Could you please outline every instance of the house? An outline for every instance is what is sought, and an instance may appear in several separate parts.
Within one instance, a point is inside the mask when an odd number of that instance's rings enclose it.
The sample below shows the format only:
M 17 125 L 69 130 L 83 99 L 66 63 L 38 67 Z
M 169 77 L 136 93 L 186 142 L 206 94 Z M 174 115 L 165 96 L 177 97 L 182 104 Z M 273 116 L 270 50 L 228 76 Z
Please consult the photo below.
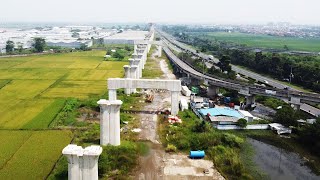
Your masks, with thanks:
M 213 125 L 236 125 L 239 119 L 244 118 L 247 116 L 248 117 L 247 119 L 251 118 L 251 116 L 253 120 L 253 117 L 249 112 L 245 113 L 243 111 L 243 114 L 236 110 L 230 108 L 224 107 L 220 107 L 216 108 L 212 108 L 204 109 L 200 109 L 199 112 L 202 116 L 205 119 L 209 120 Z

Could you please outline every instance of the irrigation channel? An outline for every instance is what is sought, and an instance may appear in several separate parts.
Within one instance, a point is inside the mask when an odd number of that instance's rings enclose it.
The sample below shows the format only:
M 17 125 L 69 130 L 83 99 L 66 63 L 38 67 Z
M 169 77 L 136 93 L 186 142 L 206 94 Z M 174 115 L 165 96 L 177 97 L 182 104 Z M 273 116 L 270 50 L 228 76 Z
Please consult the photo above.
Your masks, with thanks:
M 298 154 L 286 151 L 286 150 L 270 145 L 254 139 L 248 138 L 248 142 L 252 145 L 255 151 L 254 162 L 258 165 L 260 169 L 268 175 L 270 179 L 275 180 L 294 180 L 292 179 L 301 180 L 319 180 L 320 176 L 314 175 L 308 167 L 303 165 L 307 162 L 301 158 Z

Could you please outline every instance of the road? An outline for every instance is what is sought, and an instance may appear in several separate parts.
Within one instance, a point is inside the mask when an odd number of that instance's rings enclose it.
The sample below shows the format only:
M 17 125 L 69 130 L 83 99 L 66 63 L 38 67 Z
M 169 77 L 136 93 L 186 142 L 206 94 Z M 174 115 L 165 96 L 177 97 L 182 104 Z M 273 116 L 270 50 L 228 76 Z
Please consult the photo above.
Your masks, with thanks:
M 163 38 L 164 45 L 165 44 L 170 48 L 178 52 L 182 52 L 181 48 L 182 49 L 189 51 L 196 55 L 197 55 L 202 58 L 205 59 L 209 60 L 209 56 L 203 53 L 199 53 L 194 49 L 182 43 L 175 40 L 175 38 L 168 34 L 161 31 L 160 34 L 166 38 Z M 245 69 L 232 65 L 232 69 L 236 72 L 238 73 L 257 80 L 258 81 L 264 82 L 275 88 L 282 90 L 287 86 L 278 82 L 277 82 L 270 78 L 268 78 L 253 72 L 245 70 Z M 300 109 L 314 116 L 319 116 L 320 114 L 320 109 L 318 109 L 314 107 L 304 103 L 301 103 Z M 208 77 L 190 67 L 190 66 L 180 61 L 177 61 L 177 63 L 182 69 L 186 69 L 197 76 L 205 78 L 209 78 Z M 287 93 L 297 91 L 295 92 L 301 96 L 302 92 L 300 92 L 296 89 L 292 88 L 291 87 L 289 92 Z M 320 98 L 319 94 L 311 93 L 309 93 L 311 98 L 313 97 L 316 98 Z M 216 64 L 219 60 L 215 58 L 214 58 L 213 60 Z M 235 86 L 238 84 L 234 84 L 230 83 L 230 86 Z M 224 81 L 221 82 L 221 80 L 219 84 L 223 82 L 224 83 L 228 83 Z M 220 80 L 215 79 L 214 80 L 214 81 L 218 81 Z

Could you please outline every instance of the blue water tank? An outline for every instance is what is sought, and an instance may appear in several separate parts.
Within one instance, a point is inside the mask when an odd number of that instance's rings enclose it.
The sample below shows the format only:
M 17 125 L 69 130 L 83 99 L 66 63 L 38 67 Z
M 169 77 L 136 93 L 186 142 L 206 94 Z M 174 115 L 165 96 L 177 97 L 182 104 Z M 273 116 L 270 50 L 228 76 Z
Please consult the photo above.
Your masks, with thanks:
M 190 153 L 189 157 L 192 158 L 204 158 L 205 154 L 205 152 L 203 151 L 197 150 L 199 151 L 190 151 Z

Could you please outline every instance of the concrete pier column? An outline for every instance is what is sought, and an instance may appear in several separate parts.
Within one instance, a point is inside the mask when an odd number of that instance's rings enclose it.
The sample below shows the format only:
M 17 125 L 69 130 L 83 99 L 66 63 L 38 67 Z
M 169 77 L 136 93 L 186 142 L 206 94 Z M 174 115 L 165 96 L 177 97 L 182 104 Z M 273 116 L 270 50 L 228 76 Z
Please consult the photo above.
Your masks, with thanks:
M 109 133 L 110 125 L 110 121 L 108 121 L 110 114 L 110 110 L 108 101 L 104 99 L 100 99 L 97 103 L 99 104 L 100 108 L 100 143 L 101 145 L 105 145 L 110 144 L 110 137 Z
M 138 45 L 136 44 L 134 44 L 134 51 L 135 53 L 138 47 Z
M 130 75 L 131 79 L 137 79 L 136 76 L 138 68 L 138 66 L 134 65 L 130 67 Z M 130 88 L 130 93 L 136 93 L 136 88 Z
M 179 111 L 179 97 L 180 91 L 171 91 L 171 115 L 177 115 Z
M 141 78 L 140 73 L 140 60 L 138 59 L 134 59 L 134 63 L 133 63 L 136 67 L 137 65 L 136 75 L 136 79 L 140 79 Z
M 83 152 L 83 156 L 82 175 L 82 180 L 98 180 L 98 161 L 99 157 L 102 152 L 102 147 L 95 145 L 91 145 L 93 146 L 86 147 Z
M 210 85 L 207 90 L 207 93 L 208 97 L 216 97 L 214 96 L 218 95 L 219 91 L 219 87 L 212 85 Z
M 73 144 L 69 144 L 62 150 L 62 154 L 66 156 L 68 160 L 68 180 L 77 180 L 82 179 L 81 175 L 81 171 L 80 167 L 82 162 L 81 161 L 81 157 L 83 154 L 83 150 L 81 146 L 78 146 Z
M 126 65 L 124 66 L 123 66 L 125 73 L 125 78 L 131 78 L 130 66 Z M 127 93 L 127 95 L 131 93 L 131 89 L 130 88 L 126 88 L 124 89 L 125 93 L 126 95 Z
M 110 89 L 108 90 L 109 100 L 116 100 L 117 98 L 117 90 L 115 89 Z
M 100 130 L 100 143 L 101 145 L 105 145 L 110 144 L 116 146 L 120 145 L 120 108 L 122 104 L 122 101 L 118 100 L 111 100 L 101 99 L 96 103 L 98 103 L 100 107 L 100 111 L 104 111 L 102 113 L 100 112 L 101 116 L 100 117 L 100 125 L 101 123 Z
M 246 106 L 252 106 L 250 105 L 255 104 L 255 96 L 253 95 L 249 96 L 246 96 Z
M 161 57 L 162 55 L 162 46 L 158 46 L 158 57 Z

